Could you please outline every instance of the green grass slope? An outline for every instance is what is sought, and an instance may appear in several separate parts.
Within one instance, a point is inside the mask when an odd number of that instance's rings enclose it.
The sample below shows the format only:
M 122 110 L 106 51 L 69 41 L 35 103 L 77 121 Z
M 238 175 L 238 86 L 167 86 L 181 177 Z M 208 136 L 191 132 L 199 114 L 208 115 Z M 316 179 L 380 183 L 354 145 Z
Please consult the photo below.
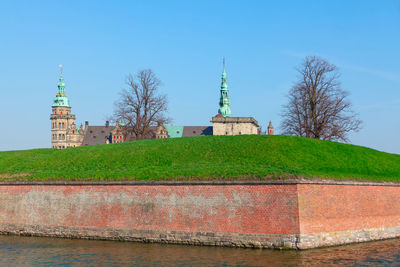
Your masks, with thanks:
M 381 152 L 363 147 L 333 142 L 286 136 L 208 136 L 204 137 L 136 141 L 127 143 L 80 147 L 63 150 L 46 149 L 0 152 L 0 180 L 6 181 L 15 180 L 88 180 L 92 181 L 111 180 L 140 180 L 199 179 L 203 180 L 212 179 L 273 179 L 277 177 L 299 176 L 342 179 L 346 178 L 375 181 L 400 181 L 400 155 Z

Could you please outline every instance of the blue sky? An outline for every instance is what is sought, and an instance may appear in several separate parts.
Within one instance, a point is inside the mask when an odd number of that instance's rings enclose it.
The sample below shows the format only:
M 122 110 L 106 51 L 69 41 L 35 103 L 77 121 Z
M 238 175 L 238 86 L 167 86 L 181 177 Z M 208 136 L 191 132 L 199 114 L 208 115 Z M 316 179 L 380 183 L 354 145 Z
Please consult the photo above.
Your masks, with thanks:
M 111 113 L 119 91 L 123 88 L 126 75 L 145 68 L 152 68 L 163 82 L 161 90 L 169 96 L 169 114 L 175 125 L 210 125 L 210 118 L 217 113 L 222 59 L 226 57 L 228 81 L 230 91 L 232 116 L 253 116 L 265 128 L 270 119 L 279 133 L 281 107 L 286 103 L 286 94 L 297 78 L 295 69 L 306 55 L 320 55 L 339 67 L 343 88 L 351 93 L 350 99 L 364 123 L 361 131 L 350 135 L 351 143 L 394 153 L 400 153 L 400 1 L 155 1 L 0 1 L 0 93 L 0 150 L 11 150 L 50 147 L 50 114 L 59 74 L 58 64 L 63 64 L 66 89 L 78 124 L 87 120 L 93 125 L 102 125 Z

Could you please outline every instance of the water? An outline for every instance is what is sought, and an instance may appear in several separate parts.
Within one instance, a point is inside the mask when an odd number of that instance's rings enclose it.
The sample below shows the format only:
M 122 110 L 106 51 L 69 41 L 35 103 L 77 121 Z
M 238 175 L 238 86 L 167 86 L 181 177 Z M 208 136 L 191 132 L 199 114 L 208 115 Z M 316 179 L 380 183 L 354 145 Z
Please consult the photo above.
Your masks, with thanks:
M 0 236 L 0 266 L 331 266 L 335 265 L 354 266 L 400 266 L 400 239 L 382 241 L 303 251 L 283 251 L 269 250 L 190 246 L 158 244 L 147 244 L 128 242 L 59 239 L 53 238 L 34 237 Z

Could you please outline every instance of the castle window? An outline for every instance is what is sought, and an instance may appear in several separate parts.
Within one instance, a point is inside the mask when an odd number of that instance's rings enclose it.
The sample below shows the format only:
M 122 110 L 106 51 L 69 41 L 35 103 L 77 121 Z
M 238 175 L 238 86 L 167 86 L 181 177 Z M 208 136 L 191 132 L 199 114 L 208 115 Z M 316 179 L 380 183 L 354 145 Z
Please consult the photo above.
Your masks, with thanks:
M 59 128 L 61 128 L 61 122 L 59 122 Z
M 61 134 L 59 134 L 59 140 L 61 140 Z
M 62 140 L 65 140 L 65 135 L 63 133 L 62 138 Z
M 62 124 L 62 128 L 66 128 L 64 126 L 64 121 Z

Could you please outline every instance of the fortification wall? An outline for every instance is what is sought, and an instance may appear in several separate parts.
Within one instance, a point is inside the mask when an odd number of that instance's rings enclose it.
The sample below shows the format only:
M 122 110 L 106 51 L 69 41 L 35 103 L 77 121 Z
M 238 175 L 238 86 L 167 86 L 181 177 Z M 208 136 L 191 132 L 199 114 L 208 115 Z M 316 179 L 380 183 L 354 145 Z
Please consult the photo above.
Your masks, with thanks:
M 348 185 L 338 184 L 298 184 L 298 191 L 299 212 L 300 230 L 300 240 L 298 246 L 301 248 L 308 248 L 384 239 L 396 237 L 400 236 L 400 186 L 369 185 L 353 184 Z
M 0 184 L 0 233 L 13 234 L 135 241 L 249 247 L 281 247 L 305 249 L 314 247 L 372 240 L 400 236 L 400 186 L 313 184 L 304 184 L 296 182 L 283 182 L 283 184 L 226 182 L 226 183 L 197 182 L 193 183 L 161 183 L 152 184 L 140 183 L 86 184 Z

